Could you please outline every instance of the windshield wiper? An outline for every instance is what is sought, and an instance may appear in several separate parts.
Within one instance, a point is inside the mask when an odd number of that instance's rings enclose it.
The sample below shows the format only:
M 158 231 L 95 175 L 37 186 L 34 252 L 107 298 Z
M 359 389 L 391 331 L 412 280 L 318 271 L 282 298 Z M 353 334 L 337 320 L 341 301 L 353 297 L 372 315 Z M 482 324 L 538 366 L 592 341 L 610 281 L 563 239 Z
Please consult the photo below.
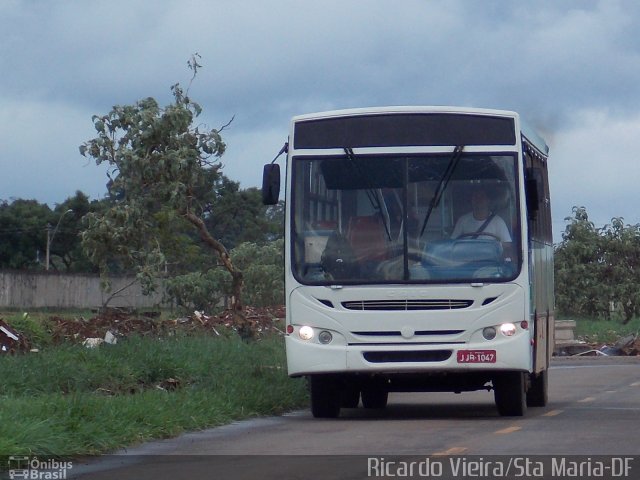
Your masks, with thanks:
M 439 203 L 448 183 L 452 176 L 462 155 L 464 149 L 464 145 L 460 145 L 455 147 L 452 155 L 448 162 L 447 166 L 443 175 L 440 179 L 430 203 L 420 232 L 420 238 L 423 235 L 433 210 Z
M 352 162 L 356 169 L 359 176 L 364 179 L 367 187 L 365 191 L 374 210 L 377 210 L 381 217 L 384 228 L 389 240 L 392 240 L 391 236 L 390 227 L 388 226 L 382 210 L 382 206 L 378 197 L 368 175 L 362 171 L 356 159 L 352 148 L 348 147 L 344 147 L 343 149 L 348 159 Z

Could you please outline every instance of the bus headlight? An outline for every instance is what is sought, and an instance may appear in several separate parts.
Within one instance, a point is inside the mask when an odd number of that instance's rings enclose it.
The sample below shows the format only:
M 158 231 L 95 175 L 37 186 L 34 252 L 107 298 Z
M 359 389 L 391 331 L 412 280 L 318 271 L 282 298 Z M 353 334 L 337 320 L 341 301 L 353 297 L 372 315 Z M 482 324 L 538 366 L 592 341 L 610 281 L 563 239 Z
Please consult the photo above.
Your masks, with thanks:
M 502 334 L 508 337 L 515 335 L 516 331 L 516 326 L 512 323 L 505 323 L 501 325 L 500 326 L 500 330 Z
M 482 330 L 482 334 L 485 339 L 488 340 L 493 340 L 496 336 L 497 332 L 495 327 L 487 327 Z
M 304 340 L 309 340 L 313 338 L 314 336 L 314 331 L 312 327 L 308 326 L 301 326 L 299 330 L 298 334 L 301 339 Z
M 324 330 L 319 333 L 318 337 L 318 341 L 322 344 L 329 344 L 333 339 L 333 338 L 332 334 L 328 331 Z

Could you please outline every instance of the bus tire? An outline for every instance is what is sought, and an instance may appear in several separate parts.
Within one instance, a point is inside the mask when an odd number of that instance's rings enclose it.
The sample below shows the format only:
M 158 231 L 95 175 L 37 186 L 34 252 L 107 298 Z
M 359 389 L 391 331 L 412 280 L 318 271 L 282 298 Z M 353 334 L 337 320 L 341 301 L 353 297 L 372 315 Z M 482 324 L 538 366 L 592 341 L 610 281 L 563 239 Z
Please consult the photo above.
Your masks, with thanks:
M 526 377 L 527 373 L 519 372 L 505 372 L 493 380 L 495 402 L 500 416 L 523 416 L 526 412 L 527 405 L 526 386 Z
M 359 404 L 360 400 L 360 390 L 358 386 L 349 384 L 344 386 L 341 393 L 341 406 L 344 408 L 357 408 Z
M 362 398 L 362 403 L 364 408 L 371 409 L 381 409 L 387 407 L 388 397 L 388 391 L 379 387 L 368 387 L 363 389 L 361 394 Z
M 324 375 L 311 375 L 309 381 L 310 381 L 311 411 L 314 418 L 335 418 L 339 416 L 341 405 L 341 397 L 338 383 L 336 379 L 330 376 Z
M 527 406 L 532 407 L 543 407 L 547 405 L 548 401 L 548 370 L 546 369 L 537 374 L 534 373 L 530 374 L 530 386 L 527 392 Z

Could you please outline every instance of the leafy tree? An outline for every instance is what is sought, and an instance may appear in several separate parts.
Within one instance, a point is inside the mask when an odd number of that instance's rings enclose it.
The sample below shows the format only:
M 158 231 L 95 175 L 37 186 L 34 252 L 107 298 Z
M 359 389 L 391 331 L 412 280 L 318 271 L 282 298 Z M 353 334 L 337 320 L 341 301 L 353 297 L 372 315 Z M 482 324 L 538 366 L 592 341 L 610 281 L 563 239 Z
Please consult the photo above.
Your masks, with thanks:
M 97 269 L 87 258 L 82 251 L 79 234 L 81 230 L 82 218 L 86 213 L 104 209 L 104 201 L 90 201 L 84 193 L 77 191 L 75 195 L 67 199 L 52 210 L 47 204 L 42 204 L 34 200 L 15 200 L 10 203 L 0 202 L 0 268 L 25 269 L 45 269 L 47 241 L 49 235 L 50 268 L 55 271 L 80 272 L 93 272 Z
M 608 286 L 607 290 L 612 301 L 623 309 L 624 324 L 629 322 L 640 313 L 640 290 L 638 286 L 640 282 L 640 225 L 625 225 L 623 219 L 618 217 L 612 219 L 611 225 L 606 225 L 602 230 L 602 240 L 604 244 L 604 283 Z
M 82 237 L 83 245 L 91 260 L 98 264 L 102 273 L 106 275 L 109 270 L 109 260 L 114 254 L 124 266 L 135 270 L 145 289 L 151 292 L 156 286 L 155 279 L 162 274 L 166 265 L 167 256 L 162 247 L 163 226 L 168 222 L 183 220 L 192 226 L 202 242 L 214 253 L 231 277 L 231 307 L 235 322 L 241 335 L 251 336 L 242 307 L 243 274 L 233 263 L 226 246 L 211 234 L 205 222 L 206 215 L 215 199 L 215 187 L 220 178 L 220 164 L 218 160 L 225 150 L 220 129 L 210 129 L 192 125 L 203 109 L 177 84 L 171 87 L 174 101 L 162 109 L 154 98 L 141 99 L 134 105 L 116 106 L 106 115 L 92 117 L 97 136 L 80 146 L 80 154 L 94 158 L 97 164 L 107 163 L 111 166 L 109 191 L 114 203 L 104 214 L 87 214 L 86 229 Z M 199 65 L 194 57 L 189 63 L 195 77 Z
M 211 209 L 205 217 L 205 223 L 214 236 L 231 249 L 240 244 L 245 242 L 262 243 L 273 239 L 272 233 L 275 229 L 267 213 L 267 208 L 262 202 L 261 192 L 256 188 L 240 189 L 239 183 L 231 180 L 221 175 L 216 193 L 216 201 L 211 205 Z
M 564 233 L 562 242 L 556 247 L 555 258 L 556 295 L 559 310 L 565 313 L 592 317 L 611 318 L 611 303 L 622 309 L 624 323 L 628 323 L 632 318 L 640 313 L 640 292 L 637 287 L 640 282 L 640 225 L 625 225 L 622 218 L 613 218 L 611 224 L 598 229 L 589 219 L 585 207 L 573 207 L 574 216 L 565 219 L 569 222 Z
M 265 306 L 282 305 L 284 301 L 284 241 L 281 239 L 261 246 L 254 243 L 248 242 L 241 244 L 232 251 L 232 257 L 234 261 L 244 272 L 246 283 L 246 291 L 247 303 L 254 306 Z
M 51 223 L 53 215 L 49 207 L 34 200 L 27 200 L 17 199 L 10 203 L 6 202 L 0 203 L 0 267 L 14 269 L 39 269 L 44 261 L 44 253 L 46 249 L 46 226 Z
M 231 251 L 231 256 L 235 265 L 242 269 L 245 282 L 245 297 L 247 304 L 255 306 L 264 306 L 281 305 L 284 301 L 284 282 L 282 266 L 284 262 L 284 244 L 282 239 L 263 245 L 249 242 L 243 243 Z M 223 296 L 232 292 L 232 279 L 227 271 L 218 267 L 200 272 L 191 272 L 171 278 L 166 281 L 166 290 L 167 299 L 175 302 L 177 306 L 187 310 L 196 310 L 215 311 L 223 301 Z
M 52 260 L 57 257 L 66 271 L 71 272 L 96 272 L 97 268 L 87 257 L 83 251 L 80 239 L 83 217 L 89 213 L 104 211 L 108 205 L 108 200 L 96 200 L 90 201 L 87 195 L 77 190 L 75 194 L 56 206 L 52 214 L 53 220 L 49 223 L 54 227 L 58 227 L 53 240 L 50 245 L 51 268 L 57 271 L 59 262 Z
M 266 216 L 269 227 L 267 234 L 269 241 L 283 238 L 284 232 L 284 225 L 285 205 L 284 200 L 280 200 L 277 205 L 268 206 L 266 212 Z
M 200 271 L 190 272 L 167 279 L 165 283 L 165 299 L 174 303 L 180 310 L 191 311 L 196 310 L 210 312 L 216 312 L 224 300 L 226 291 L 230 288 L 230 277 L 227 271 L 219 267 L 215 267 L 205 271 Z
M 597 317 L 608 311 L 608 294 L 603 294 L 601 281 L 604 267 L 602 251 L 603 245 L 599 232 L 593 223 L 589 219 L 585 207 L 573 207 L 574 216 L 565 218 L 568 224 L 562 236 L 562 241 L 556 248 L 554 261 L 555 269 L 556 297 L 557 305 L 559 310 L 566 313 L 590 317 Z

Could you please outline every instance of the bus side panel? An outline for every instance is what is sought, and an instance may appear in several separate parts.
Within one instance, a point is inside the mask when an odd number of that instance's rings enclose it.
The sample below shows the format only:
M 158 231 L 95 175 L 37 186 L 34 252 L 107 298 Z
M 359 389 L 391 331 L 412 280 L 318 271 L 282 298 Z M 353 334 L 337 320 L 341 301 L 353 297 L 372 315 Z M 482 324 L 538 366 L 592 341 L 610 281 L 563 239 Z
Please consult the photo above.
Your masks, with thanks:
M 530 268 L 532 272 L 530 276 L 532 297 L 531 306 L 532 310 L 531 315 L 534 325 L 535 339 L 534 352 L 534 371 L 538 373 L 548 368 L 549 362 L 554 349 L 554 333 L 555 327 L 554 304 L 554 280 L 553 253 L 548 176 L 546 163 L 527 154 L 527 167 L 533 167 L 539 169 L 542 174 L 540 178 L 542 182 L 541 189 L 542 196 L 539 207 L 534 219 L 529 221 L 528 227 L 530 251 Z
M 552 311 L 549 308 L 549 292 L 547 282 L 549 271 L 549 250 L 551 247 L 536 242 L 532 252 L 531 258 L 533 263 L 533 274 L 532 279 L 534 283 L 533 294 L 534 294 L 533 305 L 534 310 L 532 315 L 535 341 L 534 348 L 534 371 L 538 373 L 548 367 L 549 358 L 548 353 L 548 345 L 552 343 L 551 337 L 553 333 L 551 322 Z

